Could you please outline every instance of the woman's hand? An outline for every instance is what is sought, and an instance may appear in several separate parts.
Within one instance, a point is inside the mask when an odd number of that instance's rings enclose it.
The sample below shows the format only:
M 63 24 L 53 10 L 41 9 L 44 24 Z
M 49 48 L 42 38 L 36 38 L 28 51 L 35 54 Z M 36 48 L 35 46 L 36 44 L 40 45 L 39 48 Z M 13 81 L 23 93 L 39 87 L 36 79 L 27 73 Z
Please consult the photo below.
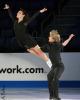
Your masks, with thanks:
M 40 10 L 40 13 L 45 13 L 43 12 L 47 11 L 47 8 L 42 8 L 44 9 Z
M 5 4 L 4 10 L 5 9 L 9 9 L 10 8 L 8 4 Z

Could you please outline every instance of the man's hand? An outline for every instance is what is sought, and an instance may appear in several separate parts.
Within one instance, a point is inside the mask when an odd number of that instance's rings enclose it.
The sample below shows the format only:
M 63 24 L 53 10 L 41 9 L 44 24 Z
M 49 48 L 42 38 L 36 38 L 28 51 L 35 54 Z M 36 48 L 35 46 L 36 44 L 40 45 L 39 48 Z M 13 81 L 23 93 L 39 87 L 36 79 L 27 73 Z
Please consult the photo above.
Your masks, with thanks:
M 68 37 L 71 39 L 76 35 L 72 34 Z

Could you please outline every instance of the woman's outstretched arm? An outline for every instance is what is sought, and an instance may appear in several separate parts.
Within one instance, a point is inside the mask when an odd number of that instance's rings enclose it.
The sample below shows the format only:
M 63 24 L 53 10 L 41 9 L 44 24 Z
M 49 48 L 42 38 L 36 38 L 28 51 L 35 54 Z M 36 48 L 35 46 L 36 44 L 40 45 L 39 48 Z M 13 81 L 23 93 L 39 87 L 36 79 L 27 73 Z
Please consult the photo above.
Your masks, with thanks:
M 8 10 L 9 15 L 13 22 L 15 21 L 14 17 L 13 16 L 9 5 L 7 4 L 5 4 L 4 11 L 5 9 Z
M 40 13 L 43 13 L 48 10 L 45 8 L 39 11 L 31 17 L 28 21 L 23 24 L 26 25 L 26 26 L 36 18 Z

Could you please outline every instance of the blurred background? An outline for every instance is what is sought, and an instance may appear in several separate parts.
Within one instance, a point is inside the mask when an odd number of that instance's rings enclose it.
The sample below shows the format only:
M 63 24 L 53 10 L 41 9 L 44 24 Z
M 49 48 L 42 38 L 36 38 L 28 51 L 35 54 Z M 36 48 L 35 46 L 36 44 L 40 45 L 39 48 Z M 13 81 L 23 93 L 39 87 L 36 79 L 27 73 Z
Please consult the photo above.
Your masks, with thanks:
M 45 45 L 43 44 L 47 43 L 49 32 L 50 31 L 53 29 L 57 29 L 59 32 L 62 38 L 62 42 L 63 41 L 68 38 L 68 37 L 71 33 L 75 34 L 75 37 L 70 42 L 63 50 L 63 52 L 80 52 L 80 0 L 0 0 L 0 53 L 15 52 L 25 52 L 24 48 L 21 48 L 18 44 L 16 40 L 15 35 L 13 28 L 13 23 L 11 19 L 8 14 L 7 10 L 3 10 L 4 6 L 6 3 L 10 5 L 13 15 L 14 16 L 16 16 L 16 14 L 19 9 L 20 8 L 24 8 L 26 10 L 30 17 L 39 10 L 45 7 L 49 10 L 43 14 L 41 14 L 31 23 L 30 23 L 29 27 L 30 33 L 35 40 L 37 41 L 40 46 Z M 45 52 L 47 52 L 46 49 Z

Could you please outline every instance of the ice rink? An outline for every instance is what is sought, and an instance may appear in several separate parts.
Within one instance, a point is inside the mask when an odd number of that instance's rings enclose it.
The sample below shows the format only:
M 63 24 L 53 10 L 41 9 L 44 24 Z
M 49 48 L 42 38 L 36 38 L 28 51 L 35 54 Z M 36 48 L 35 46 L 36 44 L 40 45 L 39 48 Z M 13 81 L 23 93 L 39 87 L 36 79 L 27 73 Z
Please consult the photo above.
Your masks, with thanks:
M 7 88 L 3 89 L 1 87 L 0 92 L 0 100 L 49 100 L 48 97 L 49 97 L 48 90 L 49 89 L 44 89 L 34 88 L 32 89 L 28 88 L 24 89 L 26 88 L 20 89 L 21 88 L 15 89 L 10 89 L 12 88 L 8 89 L 5 89 Z M 66 88 L 63 88 L 59 89 L 59 92 L 61 100 L 80 100 L 80 89 L 73 89 L 69 88 L 71 89 Z

